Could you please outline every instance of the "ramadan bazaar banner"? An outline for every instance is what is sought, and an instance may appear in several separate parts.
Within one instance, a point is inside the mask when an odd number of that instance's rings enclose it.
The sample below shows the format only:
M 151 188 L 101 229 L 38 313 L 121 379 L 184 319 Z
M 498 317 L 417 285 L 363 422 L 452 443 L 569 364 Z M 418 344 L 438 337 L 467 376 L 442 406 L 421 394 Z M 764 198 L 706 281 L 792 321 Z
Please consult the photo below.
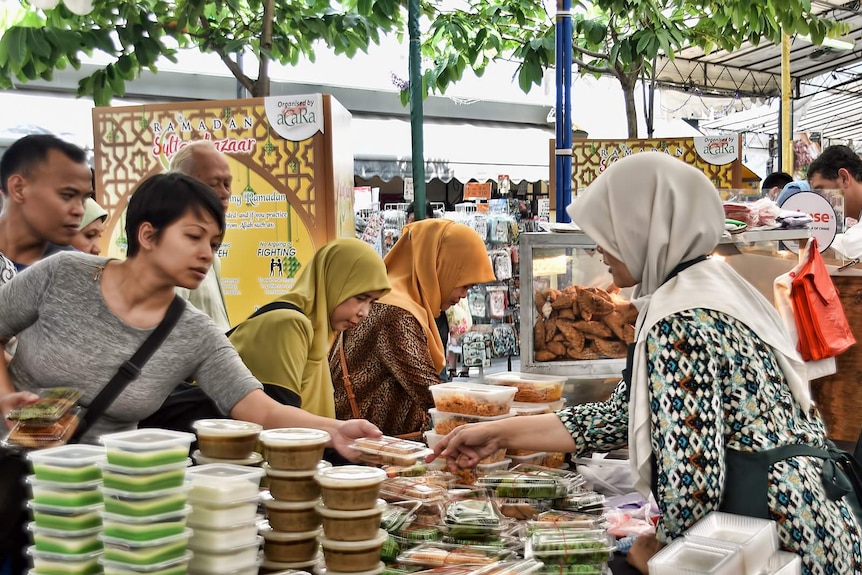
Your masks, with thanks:
M 127 243 L 124 231 L 126 202 L 138 184 L 149 175 L 167 171 L 171 158 L 190 141 L 209 140 L 227 155 L 233 178 L 225 239 L 219 251 L 222 265 L 222 285 L 232 325 L 238 323 L 257 308 L 289 290 L 316 250 L 334 237 L 354 237 L 352 198 L 353 182 L 353 160 L 349 112 L 329 95 L 314 94 L 228 101 L 207 101 L 112 108 L 96 108 L 93 112 L 95 147 L 95 172 L 97 199 L 109 212 L 103 248 L 110 256 L 124 256 Z

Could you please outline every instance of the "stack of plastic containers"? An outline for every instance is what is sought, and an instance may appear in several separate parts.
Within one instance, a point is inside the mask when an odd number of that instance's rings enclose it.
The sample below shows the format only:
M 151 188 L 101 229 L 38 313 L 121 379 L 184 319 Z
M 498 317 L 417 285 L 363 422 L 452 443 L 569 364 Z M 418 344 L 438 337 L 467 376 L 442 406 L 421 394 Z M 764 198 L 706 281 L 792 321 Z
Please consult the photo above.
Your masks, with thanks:
M 208 464 L 190 468 L 187 473 L 191 486 L 188 497 L 192 508 L 189 524 L 194 532 L 189 543 L 193 556 L 188 566 L 188 573 L 195 575 L 256 575 L 259 565 L 259 552 L 261 540 L 258 534 L 256 515 L 260 481 L 263 474 L 262 469 L 228 464 Z
M 380 529 L 382 512 L 387 508 L 385 502 L 378 500 L 381 485 L 387 474 L 381 469 L 362 466 L 343 466 L 321 470 L 314 476 L 321 487 L 322 503 L 316 507 L 323 519 L 324 535 L 319 538 L 323 551 L 327 575 L 349 574 L 354 575 L 379 575 L 385 568 L 380 559 L 382 547 L 389 537 L 387 531 Z
M 517 415 L 535 415 L 553 412 L 563 408 L 566 402 L 562 397 L 564 387 L 566 380 L 566 376 L 553 376 L 515 372 L 506 372 L 484 376 L 489 384 L 516 388 L 512 411 Z M 525 463 L 553 467 L 561 467 L 564 461 L 564 454 L 558 453 L 532 452 L 522 450 L 511 451 L 507 454 L 514 465 Z
M 470 423 L 499 420 L 515 416 L 511 411 L 512 402 L 517 390 L 513 388 L 493 385 L 457 382 L 434 385 L 430 387 L 436 408 L 429 410 L 433 424 L 433 432 L 425 433 L 425 440 L 431 448 L 441 438 L 457 427 Z M 502 463 L 506 458 L 505 450 L 500 450 L 481 461 L 478 468 L 480 474 L 507 467 L 511 460 Z
M 185 525 L 191 508 L 186 504 L 189 487 L 186 482 L 186 471 L 191 462 L 188 456 L 190 445 L 194 438 L 193 434 L 156 429 L 142 429 L 102 436 L 101 441 L 105 445 L 107 462 L 101 464 L 105 508 L 102 515 L 104 551 L 102 561 L 106 575 L 179 575 L 185 572 L 191 555 L 186 549 L 192 532 Z
M 263 456 L 255 451 L 259 435 L 263 427 L 255 423 L 228 419 L 205 419 L 194 422 L 193 426 L 196 432 L 199 448 L 191 455 L 197 465 L 217 463 L 257 467 L 263 462 Z
M 29 526 L 35 544 L 28 549 L 34 565 L 34 575 L 49 575 L 55 573 L 74 575 L 89 575 L 101 572 L 98 560 L 102 553 L 102 543 L 98 537 L 102 523 L 100 513 L 102 509 L 101 474 L 98 464 L 105 460 L 105 450 L 99 446 L 67 445 L 54 448 L 31 452 L 29 458 L 33 465 L 34 475 L 27 478 L 33 493 L 33 498 L 29 505 L 32 511 L 34 520 Z
M 270 485 L 270 495 L 263 500 L 268 522 L 259 529 L 264 541 L 264 560 L 262 566 L 265 571 L 298 570 L 312 571 L 319 559 L 317 537 L 320 532 L 320 518 L 317 511 L 320 489 L 314 478 L 318 470 L 328 468 L 329 464 L 320 461 L 326 444 L 331 438 L 325 431 L 300 428 L 285 428 L 263 431 L 260 436 L 266 462 L 264 466 Z

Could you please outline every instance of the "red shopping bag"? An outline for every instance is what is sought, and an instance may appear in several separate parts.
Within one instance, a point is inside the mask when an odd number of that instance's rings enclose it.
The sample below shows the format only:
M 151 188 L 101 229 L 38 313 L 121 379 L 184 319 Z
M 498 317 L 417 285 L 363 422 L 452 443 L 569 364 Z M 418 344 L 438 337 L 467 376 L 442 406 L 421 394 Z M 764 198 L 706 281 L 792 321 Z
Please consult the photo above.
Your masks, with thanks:
M 810 238 L 803 255 L 800 268 L 793 277 L 791 284 L 791 300 L 799 338 L 799 351 L 805 361 L 817 360 L 837 356 L 856 342 L 839 299 L 839 294 L 831 279 L 818 249 L 816 238 Z

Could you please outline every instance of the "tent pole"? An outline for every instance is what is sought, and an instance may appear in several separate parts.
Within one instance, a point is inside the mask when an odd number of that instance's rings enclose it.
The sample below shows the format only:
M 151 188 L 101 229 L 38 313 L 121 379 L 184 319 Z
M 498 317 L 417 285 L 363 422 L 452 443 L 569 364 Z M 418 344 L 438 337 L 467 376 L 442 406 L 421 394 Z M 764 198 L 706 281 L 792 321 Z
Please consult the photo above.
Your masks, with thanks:
M 409 93 L 412 145 L 412 169 L 414 185 L 414 214 L 417 221 L 426 218 L 426 194 L 424 160 L 423 123 L 423 99 L 419 25 L 420 7 L 420 0 L 408 0 L 409 62 Z
M 565 209 L 572 200 L 572 124 L 571 120 L 572 106 L 571 96 L 572 76 L 572 39 L 571 0 L 557 0 L 557 9 L 555 30 L 556 50 L 556 95 L 555 178 L 556 222 L 563 223 L 571 221 Z
M 781 164 L 780 169 L 792 175 L 794 171 L 793 137 L 794 138 L 792 125 L 793 121 L 791 72 L 790 61 L 791 41 L 790 36 L 782 31 L 781 54 L 781 119 L 780 128 Z

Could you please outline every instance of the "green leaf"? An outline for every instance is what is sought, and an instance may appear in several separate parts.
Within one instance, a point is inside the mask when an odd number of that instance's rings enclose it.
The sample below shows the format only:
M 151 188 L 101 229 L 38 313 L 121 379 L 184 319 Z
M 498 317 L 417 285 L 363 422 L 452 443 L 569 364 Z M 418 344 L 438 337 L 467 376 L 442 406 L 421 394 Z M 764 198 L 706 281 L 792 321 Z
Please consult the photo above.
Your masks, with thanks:
M 44 31 L 31 28 L 29 28 L 30 44 L 33 54 L 41 58 L 49 58 L 51 54 L 51 45 L 47 40 Z

